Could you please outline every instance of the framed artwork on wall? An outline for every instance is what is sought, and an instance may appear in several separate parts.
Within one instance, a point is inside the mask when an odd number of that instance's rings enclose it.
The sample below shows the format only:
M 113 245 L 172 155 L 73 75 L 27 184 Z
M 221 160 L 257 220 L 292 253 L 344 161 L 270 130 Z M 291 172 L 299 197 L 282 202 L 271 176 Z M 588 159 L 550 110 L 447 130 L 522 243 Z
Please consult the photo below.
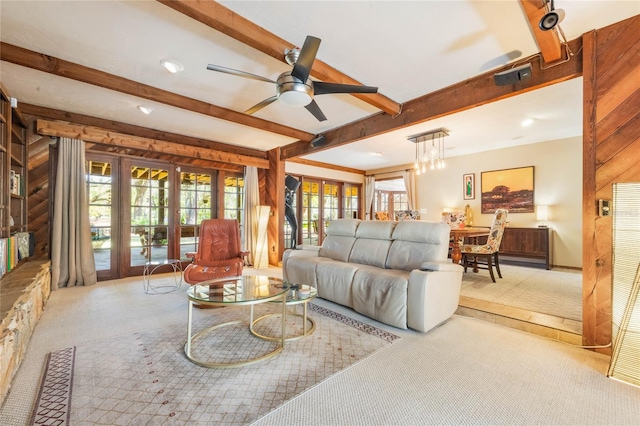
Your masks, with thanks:
M 468 200 L 475 199 L 475 176 L 474 172 L 469 174 L 463 174 L 463 199 Z
M 495 209 L 502 208 L 506 209 L 511 213 L 534 213 L 534 166 L 525 167 L 484 172 L 481 173 L 481 214 L 488 214 L 495 213 Z

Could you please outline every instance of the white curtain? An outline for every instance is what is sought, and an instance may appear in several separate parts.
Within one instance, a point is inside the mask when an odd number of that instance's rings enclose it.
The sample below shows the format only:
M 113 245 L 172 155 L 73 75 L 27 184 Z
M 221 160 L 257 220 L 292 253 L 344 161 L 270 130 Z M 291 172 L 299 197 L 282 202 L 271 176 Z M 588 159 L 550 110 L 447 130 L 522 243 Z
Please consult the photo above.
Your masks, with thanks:
M 258 225 L 258 218 L 257 207 L 260 203 L 259 194 L 258 174 L 257 167 L 253 166 L 246 166 L 244 180 L 244 199 L 243 214 L 244 222 L 242 225 L 242 237 L 243 249 L 250 252 L 246 259 L 249 265 L 254 265 L 258 237 L 257 233 Z
M 417 207 L 416 197 L 415 182 L 415 175 L 413 170 L 406 170 L 402 172 L 402 176 L 404 181 L 406 194 L 407 194 L 408 204 L 408 210 L 415 210 Z
M 60 138 L 58 145 L 58 156 L 53 206 L 52 240 L 51 245 L 52 260 L 51 264 L 52 274 L 52 281 L 51 286 L 53 290 L 63 287 L 85 285 L 93 285 L 97 282 L 95 264 L 92 248 L 85 166 L 85 145 L 83 141 L 69 138 Z
M 371 215 L 371 211 L 374 197 L 375 189 L 375 176 L 365 176 L 365 218 L 369 220 L 372 219 Z

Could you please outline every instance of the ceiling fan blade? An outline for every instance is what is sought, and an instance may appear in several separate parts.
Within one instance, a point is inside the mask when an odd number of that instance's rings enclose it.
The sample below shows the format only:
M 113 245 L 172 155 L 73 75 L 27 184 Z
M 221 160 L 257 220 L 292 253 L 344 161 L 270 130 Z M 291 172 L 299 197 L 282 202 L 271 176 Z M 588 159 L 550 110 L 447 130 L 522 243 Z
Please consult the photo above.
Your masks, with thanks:
M 318 121 L 326 121 L 327 119 L 315 101 L 316 100 L 312 100 L 309 104 L 304 107 L 315 116 Z
M 307 36 L 303 46 L 300 51 L 298 58 L 293 68 L 291 75 L 297 78 L 303 83 L 307 81 L 321 41 L 320 39 L 312 36 Z
M 337 93 L 377 93 L 378 87 L 354 85 L 320 82 L 313 81 L 314 91 L 314 95 L 330 94 Z
M 250 115 L 260 110 L 269 105 L 278 99 L 278 96 L 273 96 L 271 97 L 266 99 L 257 104 L 245 111 L 245 113 Z
M 256 80 L 261 81 L 268 82 L 276 84 L 276 82 L 270 79 L 257 75 L 242 71 L 220 66 L 209 64 L 206 69 L 210 70 L 220 72 L 237 76 Z

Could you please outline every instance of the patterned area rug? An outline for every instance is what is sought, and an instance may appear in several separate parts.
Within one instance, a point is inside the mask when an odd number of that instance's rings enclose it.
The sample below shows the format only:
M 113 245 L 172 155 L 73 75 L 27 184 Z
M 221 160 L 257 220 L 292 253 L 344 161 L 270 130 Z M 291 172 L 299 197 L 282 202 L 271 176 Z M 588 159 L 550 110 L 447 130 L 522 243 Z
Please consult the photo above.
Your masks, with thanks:
M 32 417 L 32 424 L 37 425 L 65 425 L 69 424 L 70 407 L 72 392 L 74 364 L 76 348 L 72 347 L 50 353 L 46 358 L 45 363 L 45 370 L 43 374 L 43 378 L 37 400 L 34 409 Z
M 264 362 L 238 368 L 210 369 L 197 366 L 186 359 L 183 349 L 186 338 L 185 322 L 168 327 L 124 335 L 116 339 L 90 341 L 77 346 L 73 379 L 73 398 L 69 405 L 61 402 L 56 413 L 48 412 L 49 419 L 60 418 L 68 413 L 71 424 L 204 424 L 231 425 L 248 424 L 332 375 L 398 340 L 399 336 L 310 303 L 308 316 L 316 322 L 317 327 L 314 333 L 304 338 L 288 342 L 280 354 Z M 232 350 L 239 358 L 270 350 L 269 343 L 250 335 L 247 322 L 241 325 L 222 328 L 202 337 L 192 349 L 200 352 L 199 357 L 220 353 L 227 357 Z M 248 310 L 226 308 L 210 310 L 194 310 L 194 332 L 214 324 L 239 319 L 248 319 Z M 303 326 L 300 316 L 287 315 L 287 335 L 299 332 Z M 260 322 L 262 335 L 277 330 L 281 323 L 278 316 Z M 256 306 L 256 316 L 277 312 L 275 306 Z M 43 416 L 33 424 L 68 424 L 64 422 L 44 422 L 48 417 Z M 233 340 L 232 347 L 220 345 L 220 341 Z M 51 358 L 56 358 L 58 354 L 74 348 L 51 353 Z M 51 380 L 45 372 L 44 384 Z M 66 367 L 73 369 L 72 360 Z

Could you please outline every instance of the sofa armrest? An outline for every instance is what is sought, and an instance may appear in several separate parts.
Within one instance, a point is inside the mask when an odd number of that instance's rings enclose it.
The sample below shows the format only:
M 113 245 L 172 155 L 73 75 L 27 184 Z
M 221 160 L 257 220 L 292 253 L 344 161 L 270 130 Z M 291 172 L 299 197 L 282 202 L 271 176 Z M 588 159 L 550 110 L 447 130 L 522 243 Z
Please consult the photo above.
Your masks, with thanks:
M 426 332 L 444 322 L 454 314 L 458 306 L 462 282 L 463 268 L 459 265 L 449 263 L 425 262 L 432 269 L 428 270 L 414 270 L 410 272 L 407 294 L 407 326 L 416 330 Z M 434 269 L 441 268 L 441 270 Z
M 439 271 L 458 272 L 462 272 L 464 268 L 460 265 L 449 262 L 437 262 L 430 261 L 424 262 L 421 266 L 420 271 Z

